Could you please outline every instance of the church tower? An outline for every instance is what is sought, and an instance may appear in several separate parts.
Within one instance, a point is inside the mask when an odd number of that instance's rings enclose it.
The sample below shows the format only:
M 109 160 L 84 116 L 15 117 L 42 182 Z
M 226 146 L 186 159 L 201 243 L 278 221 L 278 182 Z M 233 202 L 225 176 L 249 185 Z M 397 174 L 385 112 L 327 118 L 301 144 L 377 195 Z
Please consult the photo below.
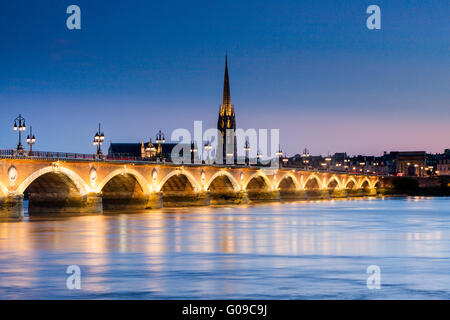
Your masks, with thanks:
M 218 120 L 218 131 L 222 134 L 223 150 L 223 158 L 225 164 L 225 159 L 232 158 L 233 163 L 237 157 L 236 146 L 236 138 L 235 136 L 236 124 L 234 107 L 231 103 L 230 86 L 228 72 L 227 59 L 226 55 L 225 64 L 224 86 L 223 89 L 223 100 L 222 104 L 220 108 Z

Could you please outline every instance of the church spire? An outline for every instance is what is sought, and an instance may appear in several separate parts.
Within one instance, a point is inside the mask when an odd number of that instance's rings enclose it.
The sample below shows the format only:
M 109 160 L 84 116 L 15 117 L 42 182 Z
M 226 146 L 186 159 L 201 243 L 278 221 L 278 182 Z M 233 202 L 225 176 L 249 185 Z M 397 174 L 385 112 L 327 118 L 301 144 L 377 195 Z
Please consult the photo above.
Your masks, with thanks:
M 221 108 L 221 114 L 224 115 L 231 116 L 234 112 L 233 107 L 231 103 L 230 87 L 228 71 L 227 56 L 226 54 L 225 61 L 225 72 L 224 77 L 223 98 L 223 102 Z
M 236 136 L 235 138 L 236 122 L 234 108 L 231 103 L 230 86 L 228 71 L 227 54 L 225 60 L 225 71 L 224 78 L 223 97 L 223 101 L 220 110 L 218 120 L 218 125 L 217 127 L 222 136 L 223 150 L 222 156 L 227 158 L 236 159 Z

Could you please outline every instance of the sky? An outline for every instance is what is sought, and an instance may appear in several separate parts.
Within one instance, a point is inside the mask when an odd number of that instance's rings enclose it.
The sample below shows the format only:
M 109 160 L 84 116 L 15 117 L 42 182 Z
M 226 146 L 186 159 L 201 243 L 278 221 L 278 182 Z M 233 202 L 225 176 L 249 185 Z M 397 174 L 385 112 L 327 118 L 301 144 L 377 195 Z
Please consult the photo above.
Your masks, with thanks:
M 17 145 L 17 133 L 13 131 L 13 122 L 20 112 L 32 127 L 37 139 L 35 150 L 94 153 L 92 140 L 100 121 L 108 142 L 138 142 L 154 137 L 159 128 L 169 137 L 173 129 L 184 128 L 192 131 L 194 120 L 202 120 L 204 129 L 216 127 L 222 93 L 225 53 L 228 53 L 231 94 L 239 128 L 280 128 L 281 149 L 288 155 L 299 153 L 306 147 L 313 154 L 341 153 L 368 155 L 397 150 L 424 150 L 435 153 L 450 147 L 450 1 L 396 0 L 309 1 L 293 0 L 188 1 L 118 0 L 112 1 L 16 0 L 0 2 L 0 149 L 11 149 Z M 81 10 L 81 31 L 66 28 L 67 6 L 77 4 Z M 381 31 L 366 28 L 367 6 L 377 4 L 381 10 Z

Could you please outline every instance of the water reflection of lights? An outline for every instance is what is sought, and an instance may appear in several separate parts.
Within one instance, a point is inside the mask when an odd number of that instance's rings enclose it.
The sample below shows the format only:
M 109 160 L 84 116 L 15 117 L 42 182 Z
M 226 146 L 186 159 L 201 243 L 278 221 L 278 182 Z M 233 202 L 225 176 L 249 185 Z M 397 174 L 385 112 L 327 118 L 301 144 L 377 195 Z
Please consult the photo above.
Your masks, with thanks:
M 442 233 L 441 231 L 437 231 L 435 232 L 430 233 L 418 232 L 413 233 L 411 232 L 407 233 L 407 237 L 406 235 L 407 240 L 414 240 L 418 241 L 427 240 L 442 240 Z
M 389 201 L 376 199 L 296 202 L 232 207 L 173 209 L 154 210 L 139 214 L 106 215 L 15 223 L 0 224 L 0 266 L 7 279 L 6 285 L 18 288 L 29 288 L 39 284 L 40 271 L 47 265 L 63 270 L 69 264 L 81 264 L 86 275 L 86 284 L 83 288 L 87 292 L 100 293 L 117 289 L 118 283 L 110 279 L 120 279 L 120 274 L 134 272 L 140 280 L 132 283 L 147 290 L 162 292 L 173 290 L 174 279 L 168 279 L 171 275 L 186 272 L 196 272 L 213 277 L 218 269 L 222 272 L 237 272 L 243 268 L 285 268 L 290 262 L 313 264 L 321 258 L 332 259 L 345 256 L 351 262 L 354 257 L 401 257 L 405 256 L 444 257 L 448 251 L 449 233 L 442 229 L 450 224 L 447 201 L 420 198 L 405 199 Z M 231 281 L 225 287 L 206 280 L 194 284 L 196 290 L 211 292 L 215 290 L 227 291 L 231 294 L 238 289 Z M 130 285 L 122 280 L 121 286 Z M 5 286 L 5 276 L 0 282 Z

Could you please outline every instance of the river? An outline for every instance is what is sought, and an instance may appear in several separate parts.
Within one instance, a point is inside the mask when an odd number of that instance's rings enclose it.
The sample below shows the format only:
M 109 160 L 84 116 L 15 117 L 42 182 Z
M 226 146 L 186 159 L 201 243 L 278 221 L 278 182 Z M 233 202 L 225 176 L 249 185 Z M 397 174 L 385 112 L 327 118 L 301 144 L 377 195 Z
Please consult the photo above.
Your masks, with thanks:
M 450 198 L 399 198 L 395 199 L 365 199 L 265 204 L 258 205 L 165 209 L 134 213 L 120 213 L 73 217 L 25 217 L 25 221 L 0 223 L 0 299 L 267 299 L 450 299 Z M 66 269 L 71 265 L 79 265 L 81 289 L 68 290 Z M 368 289 L 367 284 L 367 266 L 378 265 L 380 272 L 380 289 Z

